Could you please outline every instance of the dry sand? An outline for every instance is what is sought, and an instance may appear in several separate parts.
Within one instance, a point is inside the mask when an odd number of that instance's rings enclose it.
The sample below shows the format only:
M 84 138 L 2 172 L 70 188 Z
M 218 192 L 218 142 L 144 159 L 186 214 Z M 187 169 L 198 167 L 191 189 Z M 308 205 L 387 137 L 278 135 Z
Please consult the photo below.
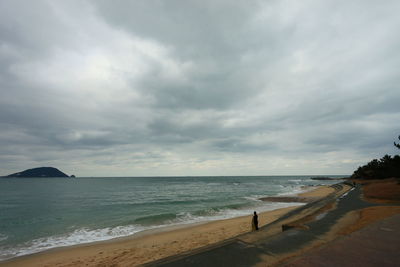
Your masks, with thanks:
M 383 204 L 387 204 L 384 206 L 374 206 L 352 211 L 346 214 L 336 222 L 329 232 L 325 234 L 306 246 L 298 249 L 293 253 L 281 258 L 277 265 L 280 266 L 320 266 L 322 262 L 325 264 L 335 266 L 334 260 L 325 258 L 324 251 L 328 247 L 329 255 L 333 257 L 342 257 L 346 253 L 346 248 L 340 245 L 335 252 L 330 245 L 336 246 L 334 240 L 343 240 L 356 232 L 366 229 L 366 227 L 400 213 L 400 185 L 400 178 L 391 178 L 393 179 L 373 180 L 355 180 L 353 181 L 363 186 L 363 197 L 365 201 Z M 367 253 L 364 249 L 358 255 L 372 266 L 372 262 L 377 260 L 378 251 L 369 250 Z M 358 242 L 366 243 L 380 242 L 379 240 L 375 240 L 376 236 L 368 231 L 363 231 L 366 235 L 364 240 L 358 240 Z M 391 266 L 398 266 L 395 264 L 383 264 L 390 262 L 399 262 L 394 258 L 378 259 L 380 264 Z M 312 254 L 314 258 L 318 257 L 322 260 L 318 263 L 313 262 L 308 258 L 307 253 Z M 349 258 L 345 266 L 354 266 L 354 259 Z M 382 248 L 389 247 L 395 247 L 398 243 L 386 243 Z M 265 266 L 266 261 L 259 266 Z M 350 248 L 355 248 L 353 244 Z M 341 265 L 336 263 L 337 266 Z
M 400 178 L 389 178 L 391 179 L 373 180 L 358 180 L 357 182 L 363 184 L 363 189 L 364 199 L 368 201 L 383 204 L 400 203 Z
M 134 266 L 205 246 L 219 242 L 239 235 L 251 231 L 251 215 L 247 216 L 224 220 L 192 225 L 182 228 L 170 228 L 154 231 L 148 231 L 128 237 L 107 241 L 56 249 L 32 255 L 17 258 L 10 261 L 0 263 L 0 266 Z M 259 214 L 259 225 L 262 226 L 271 222 L 277 219 L 297 207 L 289 207 Z M 309 192 L 300 194 L 299 197 L 305 198 L 309 197 L 314 198 L 319 198 L 328 195 L 334 191 L 331 187 L 323 186 Z

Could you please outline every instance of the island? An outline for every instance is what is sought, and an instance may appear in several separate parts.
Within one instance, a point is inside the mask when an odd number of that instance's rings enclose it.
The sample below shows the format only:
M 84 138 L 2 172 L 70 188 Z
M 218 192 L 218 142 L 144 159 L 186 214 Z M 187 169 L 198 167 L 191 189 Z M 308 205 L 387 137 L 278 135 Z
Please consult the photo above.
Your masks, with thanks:
M 38 167 L 40 168 L 35 168 L 15 173 L 5 176 L 3 177 L 14 178 L 12 177 L 19 178 L 42 178 L 46 177 L 57 178 L 69 178 L 71 177 L 56 168 L 52 167 Z

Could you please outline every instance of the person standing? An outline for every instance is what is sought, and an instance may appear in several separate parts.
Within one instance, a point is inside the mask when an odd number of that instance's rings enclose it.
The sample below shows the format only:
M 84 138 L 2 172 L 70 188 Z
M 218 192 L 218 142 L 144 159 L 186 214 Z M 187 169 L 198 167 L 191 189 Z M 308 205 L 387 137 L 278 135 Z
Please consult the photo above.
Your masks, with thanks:
M 252 220 L 252 230 L 254 231 L 258 230 L 258 216 L 255 210 L 254 213 Z

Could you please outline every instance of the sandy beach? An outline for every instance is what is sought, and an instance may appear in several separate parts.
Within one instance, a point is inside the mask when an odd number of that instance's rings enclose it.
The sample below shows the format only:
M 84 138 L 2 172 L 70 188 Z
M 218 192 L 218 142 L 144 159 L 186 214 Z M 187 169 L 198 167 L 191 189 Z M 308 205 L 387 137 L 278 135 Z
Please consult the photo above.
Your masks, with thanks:
M 146 231 L 128 237 L 93 243 L 69 247 L 54 249 L 40 253 L 20 257 L 4 262 L 0 263 L 0 266 L 133 266 L 142 264 L 202 247 L 216 243 L 251 231 L 251 223 L 252 215 L 241 217 L 198 224 L 175 227 Z M 289 207 L 261 213 L 259 215 L 259 225 L 262 226 L 272 222 L 292 210 L 296 209 L 296 207 Z M 301 200 L 308 198 L 316 199 L 327 195 L 333 192 L 333 189 L 327 186 L 322 186 L 296 196 L 290 196 L 292 199 L 297 197 Z
M 259 232 L 247 233 L 206 248 L 200 249 L 187 254 L 171 257 L 154 262 L 149 266 L 186 266 L 190 264 L 198 266 L 321 266 L 325 265 L 334 266 L 381 266 L 399 266 L 400 262 L 397 256 L 399 247 L 398 222 L 399 205 L 398 198 L 400 190 L 398 179 L 371 182 L 359 181 L 354 188 L 352 182 L 333 185 L 334 192 L 325 197 L 291 211 L 276 221 L 261 228 Z M 386 205 L 374 204 L 385 200 Z M 364 190 L 366 184 L 371 190 Z M 374 203 L 370 201 L 373 196 Z M 284 225 L 289 227 L 284 229 Z
M 325 186 L 321 186 L 314 189 L 304 193 L 302 193 L 295 195 L 286 196 L 282 196 L 266 197 L 260 199 L 264 201 L 281 202 L 297 202 L 308 203 L 316 200 L 333 192 L 335 191 L 331 187 Z

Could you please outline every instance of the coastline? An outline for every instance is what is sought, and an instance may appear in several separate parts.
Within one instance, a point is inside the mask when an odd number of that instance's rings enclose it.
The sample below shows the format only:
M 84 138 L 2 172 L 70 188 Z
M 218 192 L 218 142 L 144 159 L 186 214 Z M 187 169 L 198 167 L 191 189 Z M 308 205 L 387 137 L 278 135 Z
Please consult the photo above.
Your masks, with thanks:
M 400 184 L 398 179 L 379 181 L 371 183 L 367 182 L 372 188 L 365 190 L 366 181 L 350 181 L 330 186 L 336 191 L 327 196 L 298 208 L 281 217 L 277 220 L 261 228 L 259 232 L 246 233 L 217 244 L 145 264 L 145 266 L 187 266 L 187 262 L 197 266 L 319 266 L 326 264 L 336 266 L 361 266 L 373 262 L 377 264 L 383 263 L 393 266 L 398 266 L 400 262 L 397 256 L 400 225 L 398 220 L 400 208 L 399 202 Z M 375 204 L 378 197 L 380 201 L 385 201 L 385 205 Z
M 334 192 L 334 189 L 328 186 L 319 186 L 317 187 L 312 189 L 308 191 L 294 195 L 282 196 L 264 197 L 259 199 L 263 201 L 280 202 L 287 202 L 285 203 L 294 202 L 309 203 L 317 200 L 329 194 Z
M 87 266 L 110 265 L 117 263 L 120 266 L 129 266 L 138 265 L 210 245 L 226 240 L 251 231 L 251 221 L 252 215 L 234 218 L 186 225 L 171 226 L 163 228 L 144 231 L 130 236 L 103 241 L 53 249 L 38 253 L 14 258 L 6 261 L 0 262 L 0 266 L 70 266 L 83 265 Z M 283 208 L 259 213 L 259 223 L 260 227 L 278 219 L 291 211 L 295 210 L 298 206 Z M 331 193 L 334 190 L 328 186 L 319 186 L 310 191 L 298 194 L 296 197 L 300 200 L 305 198 L 316 199 L 323 197 Z

